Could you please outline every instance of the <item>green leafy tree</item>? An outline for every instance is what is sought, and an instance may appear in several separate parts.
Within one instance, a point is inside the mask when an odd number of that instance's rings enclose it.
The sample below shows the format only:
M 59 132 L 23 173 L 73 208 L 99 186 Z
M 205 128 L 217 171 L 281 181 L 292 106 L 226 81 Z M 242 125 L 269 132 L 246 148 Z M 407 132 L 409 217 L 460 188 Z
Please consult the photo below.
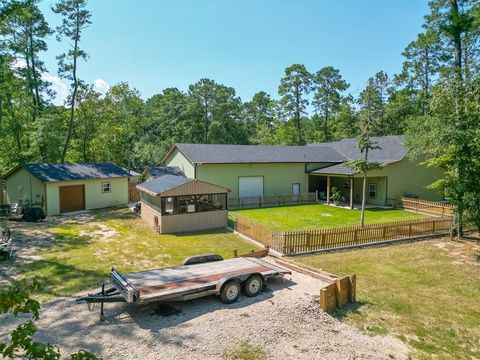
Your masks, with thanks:
M 374 161 L 370 161 L 368 157 L 369 151 L 380 148 L 372 138 L 372 135 L 375 133 L 379 123 L 379 97 L 374 78 L 369 80 L 369 81 L 367 86 L 360 95 L 359 103 L 360 107 L 358 127 L 357 146 L 364 156 L 363 159 L 358 159 L 347 162 L 346 165 L 352 169 L 363 173 L 362 195 L 361 214 L 360 223 L 362 227 L 364 226 L 368 171 L 374 169 L 380 168 L 381 164 Z
M 72 43 L 71 48 L 57 57 L 59 66 L 58 72 L 60 77 L 64 78 L 71 81 L 71 94 L 68 99 L 70 111 L 67 134 L 61 157 L 61 162 L 64 163 L 69 149 L 73 133 L 77 93 L 80 83 L 78 76 L 78 63 L 81 59 L 86 60 L 88 56 L 86 52 L 80 48 L 79 44 L 81 39 L 82 32 L 91 24 L 90 18 L 91 14 L 86 8 L 87 0 L 59 0 L 52 10 L 57 14 L 62 15 L 62 24 L 57 28 L 58 40 L 61 41 L 63 37 L 69 39 Z
M 349 86 L 342 77 L 338 69 L 329 66 L 321 69 L 313 75 L 314 91 L 315 90 L 313 104 L 318 115 L 321 117 L 323 125 L 323 141 L 330 141 L 331 139 L 330 131 L 331 121 L 335 119 L 341 108 L 343 98 L 341 93 L 347 90 Z
M 30 281 L 26 281 L 16 282 L 10 285 L 4 285 L 0 287 L 0 314 L 8 314 L 16 318 L 21 314 L 31 314 L 31 319 L 19 325 L 12 331 L 9 342 L 0 342 L 0 354 L 4 358 L 17 358 L 53 360 L 60 359 L 61 357 L 58 347 L 48 343 L 42 343 L 34 340 L 33 338 L 37 331 L 36 321 L 40 320 L 40 304 L 29 296 L 32 291 L 40 290 L 40 284 L 34 280 Z M 99 358 L 88 352 L 82 350 L 71 355 L 71 360 L 95 360 Z
M 441 61 L 442 53 L 441 48 L 442 44 L 439 35 L 431 30 L 424 33 L 419 34 L 416 40 L 410 43 L 402 54 L 406 59 L 403 65 L 402 78 L 405 80 L 409 87 L 418 91 L 422 108 L 423 114 L 427 114 L 431 92 L 431 88 L 438 76 L 441 66 Z
M 278 92 L 281 97 L 280 104 L 286 115 L 292 118 L 296 127 L 297 139 L 297 144 L 301 145 L 305 143 L 304 137 L 304 133 L 302 125 L 302 118 L 306 113 L 306 109 L 309 103 L 307 96 L 312 91 L 312 75 L 307 70 L 304 65 L 298 64 L 293 64 L 285 69 L 284 77 L 281 80 Z

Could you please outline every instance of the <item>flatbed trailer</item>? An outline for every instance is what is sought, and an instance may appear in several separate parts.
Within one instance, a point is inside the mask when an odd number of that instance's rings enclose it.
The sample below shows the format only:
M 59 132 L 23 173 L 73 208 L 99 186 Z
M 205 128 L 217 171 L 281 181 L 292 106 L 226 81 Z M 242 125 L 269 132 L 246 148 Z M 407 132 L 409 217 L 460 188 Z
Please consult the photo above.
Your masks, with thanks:
M 267 279 L 292 273 L 289 270 L 268 262 L 255 258 L 242 257 L 224 260 L 219 255 L 209 254 L 187 258 L 182 265 L 126 274 L 122 274 L 113 267 L 110 274 L 110 285 L 107 289 L 104 284 L 100 292 L 77 299 L 77 302 L 84 302 L 88 304 L 101 303 L 101 318 L 103 318 L 103 304 L 108 302 L 147 303 L 152 302 L 183 301 L 211 295 L 220 295 L 222 301 L 226 303 L 232 303 L 238 300 L 241 290 L 248 296 L 252 297 L 258 295 L 262 290 Z

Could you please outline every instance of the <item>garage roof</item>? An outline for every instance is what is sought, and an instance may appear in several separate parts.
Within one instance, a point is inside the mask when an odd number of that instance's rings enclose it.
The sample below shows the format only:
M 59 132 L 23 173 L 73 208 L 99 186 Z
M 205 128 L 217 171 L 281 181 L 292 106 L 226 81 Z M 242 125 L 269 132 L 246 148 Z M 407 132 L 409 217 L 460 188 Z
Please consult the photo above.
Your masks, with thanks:
M 15 172 L 20 168 L 23 168 L 29 172 L 34 176 L 43 182 L 58 181 L 86 180 L 87 179 L 102 179 L 124 177 L 128 177 L 129 173 L 125 170 L 111 163 L 100 163 L 82 164 L 78 163 L 64 164 L 32 163 L 28 163 L 24 164 L 20 164 L 5 175 L 6 178 Z

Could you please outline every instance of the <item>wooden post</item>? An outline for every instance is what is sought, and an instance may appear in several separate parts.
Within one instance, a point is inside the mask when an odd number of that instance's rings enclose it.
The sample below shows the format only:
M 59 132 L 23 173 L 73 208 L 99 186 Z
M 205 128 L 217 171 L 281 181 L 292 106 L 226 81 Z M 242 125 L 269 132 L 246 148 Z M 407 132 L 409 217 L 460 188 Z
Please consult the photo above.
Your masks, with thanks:
M 315 203 L 318 203 L 318 190 L 316 190 L 315 193 Z
M 238 257 L 238 249 L 233 249 L 233 257 L 236 258 Z
M 327 187 L 326 202 L 328 206 L 330 203 L 330 176 L 327 176 Z
M 354 184 L 353 177 L 350 177 L 350 209 L 353 209 L 354 207 L 354 201 L 353 196 L 354 198 L 354 192 L 353 188 Z
M 349 277 L 349 282 L 348 297 L 348 301 L 353 303 L 354 302 L 356 301 L 356 275 L 354 274 L 350 276 Z

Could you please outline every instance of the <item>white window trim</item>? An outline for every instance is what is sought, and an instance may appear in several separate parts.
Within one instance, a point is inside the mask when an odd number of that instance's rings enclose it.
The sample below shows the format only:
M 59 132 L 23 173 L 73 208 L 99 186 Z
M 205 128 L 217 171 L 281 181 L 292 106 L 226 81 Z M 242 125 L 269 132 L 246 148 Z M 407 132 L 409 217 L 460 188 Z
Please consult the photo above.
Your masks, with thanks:
M 368 186 L 368 198 L 371 199 L 376 199 L 377 197 L 377 184 L 375 183 L 369 183 Z M 374 186 L 374 190 L 372 191 L 376 194 L 375 195 L 374 197 L 370 196 L 371 191 L 370 188 L 372 186 Z
M 102 193 L 111 193 L 111 182 L 102 182 L 101 186 L 103 187 L 101 189 Z M 108 183 L 108 191 L 105 190 L 105 185 L 107 185 Z

